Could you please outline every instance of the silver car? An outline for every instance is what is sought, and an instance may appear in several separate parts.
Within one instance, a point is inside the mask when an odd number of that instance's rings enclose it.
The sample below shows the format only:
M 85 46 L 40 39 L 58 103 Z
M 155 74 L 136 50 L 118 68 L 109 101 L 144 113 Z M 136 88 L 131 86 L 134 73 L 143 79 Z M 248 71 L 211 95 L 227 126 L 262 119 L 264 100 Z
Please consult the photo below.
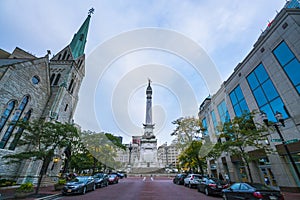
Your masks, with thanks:
M 202 176 L 199 174 L 189 174 L 184 180 L 184 186 L 188 186 L 190 188 L 196 187 L 199 183 L 201 180 Z

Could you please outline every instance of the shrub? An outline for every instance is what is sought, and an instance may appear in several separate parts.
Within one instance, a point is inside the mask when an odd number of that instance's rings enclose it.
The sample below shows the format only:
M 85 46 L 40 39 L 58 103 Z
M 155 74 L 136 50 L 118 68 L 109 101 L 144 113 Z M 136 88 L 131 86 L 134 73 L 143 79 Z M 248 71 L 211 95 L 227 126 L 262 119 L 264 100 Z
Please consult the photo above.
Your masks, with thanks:
M 64 179 L 59 179 L 57 183 L 59 185 L 65 185 L 66 184 L 66 180 Z
M 28 182 L 26 183 L 24 183 L 20 185 L 20 187 L 16 190 L 19 192 L 27 192 L 25 193 L 33 192 L 34 191 L 34 187 L 32 183 Z

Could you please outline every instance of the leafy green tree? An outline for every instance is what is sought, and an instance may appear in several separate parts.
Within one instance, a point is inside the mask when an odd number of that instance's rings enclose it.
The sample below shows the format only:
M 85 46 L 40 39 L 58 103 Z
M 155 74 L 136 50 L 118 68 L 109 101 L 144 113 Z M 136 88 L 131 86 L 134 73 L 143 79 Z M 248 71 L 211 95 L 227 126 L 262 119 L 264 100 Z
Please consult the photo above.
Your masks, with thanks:
M 181 150 L 183 150 L 188 147 L 193 140 L 197 139 L 197 137 L 202 137 L 201 132 L 202 128 L 203 129 L 202 125 L 200 121 L 194 117 L 187 117 L 183 118 L 183 117 L 171 122 L 176 125 L 176 126 L 175 130 L 171 133 L 171 136 L 176 136 L 177 142 L 177 148 Z
M 262 125 L 254 122 L 254 118 L 258 112 L 254 111 L 249 113 L 243 113 L 240 117 L 236 117 L 230 121 L 223 123 L 221 138 L 225 138 L 225 142 L 224 142 L 219 146 L 219 150 L 230 153 L 233 156 L 239 156 L 242 160 L 246 166 L 249 176 L 251 182 L 253 182 L 252 174 L 251 172 L 249 163 L 255 158 L 250 157 L 248 153 L 247 148 L 261 149 L 270 150 L 266 146 L 262 141 L 266 140 L 266 134 L 263 134 L 268 130 Z
M 107 167 L 111 168 L 115 168 L 119 166 L 121 166 L 120 165 L 119 161 L 114 160 L 117 156 L 117 150 L 121 148 L 125 150 L 126 148 L 125 146 L 121 144 L 120 140 L 116 137 L 109 133 L 96 133 L 88 131 L 81 133 L 80 137 L 83 144 L 88 151 L 90 153 L 94 156 L 93 157 L 103 164 L 105 168 Z
M 3 158 L 9 158 L 9 162 L 18 162 L 22 160 L 26 160 L 31 158 L 34 160 L 41 161 L 42 164 L 35 193 L 38 194 L 43 176 L 45 175 L 49 165 L 52 160 L 54 156 L 55 150 L 59 150 L 64 148 L 68 146 L 70 142 L 74 138 L 78 136 L 77 128 L 71 124 L 65 123 L 65 124 L 58 122 L 46 122 L 43 120 L 32 120 L 34 121 L 22 122 L 18 122 L 15 126 L 22 128 L 24 132 L 17 145 L 18 147 L 22 148 L 22 151 L 18 151 L 14 154 L 8 155 Z
M 186 166 L 193 169 L 194 170 L 199 168 L 202 175 L 203 173 L 204 175 L 204 170 L 203 170 L 206 165 L 206 162 L 205 157 L 201 157 L 201 154 L 199 153 L 202 147 L 202 141 L 193 140 L 190 144 L 180 155 L 179 157 L 179 161 Z

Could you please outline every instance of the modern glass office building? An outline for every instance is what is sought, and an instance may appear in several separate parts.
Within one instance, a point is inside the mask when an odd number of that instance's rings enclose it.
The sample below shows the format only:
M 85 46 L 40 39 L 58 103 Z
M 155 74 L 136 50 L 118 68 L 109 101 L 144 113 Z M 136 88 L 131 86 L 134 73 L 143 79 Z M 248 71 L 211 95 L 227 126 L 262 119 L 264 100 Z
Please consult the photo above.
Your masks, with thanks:
M 285 127 L 279 127 L 295 165 L 293 166 L 282 141 L 278 140 L 279 136 L 277 131 L 272 129 L 268 131 L 268 140 L 263 141 L 265 145 L 274 150 L 271 154 L 261 149 L 249 148 L 248 153 L 258 158 L 250 163 L 251 172 L 254 182 L 259 182 L 263 183 L 266 178 L 270 181 L 270 185 L 279 188 L 284 191 L 296 191 L 300 192 L 300 181 L 294 166 L 296 166 L 300 172 L 300 10 L 299 1 L 294 0 L 287 2 L 284 8 L 279 12 L 271 23 L 266 28 L 259 37 L 254 45 L 252 50 L 236 68 L 229 78 L 221 85 L 219 91 L 215 94 L 205 99 L 199 109 L 199 117 L 201 121 L 205 121 L 206 132 L 210 137 L 213 142 L 222 142 L 218 137 L 219 132 L 216 128 L 216 125 L 239 116 L 244 112 L 256 110 L 266 113 L 270 121 L 276 122 L 275 114 L 280 111 L 285 123 Z M 207 160 L 208 168 L 208 173 L 216 177 L 219 172 L 223 174 L 228 174 L 231 181 L 235 182 L 240 181 L 250 181 L 245 167 L 243 163 L 239 158 L 232 156 L 224 151 L 219 159 L 211 158 Z M 258 123 L 262 123 L 261 117 L 254 118 Z

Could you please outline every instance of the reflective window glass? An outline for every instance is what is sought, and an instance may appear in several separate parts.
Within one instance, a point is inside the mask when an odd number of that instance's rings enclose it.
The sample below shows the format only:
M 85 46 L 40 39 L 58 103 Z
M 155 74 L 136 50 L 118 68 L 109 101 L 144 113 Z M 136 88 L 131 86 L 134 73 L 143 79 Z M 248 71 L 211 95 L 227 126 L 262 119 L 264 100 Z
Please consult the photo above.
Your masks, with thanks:
M 229 96 L 230 96 L 231 102 L 234 106 L 237 102 L 237 99 L 235 93 L 233 92 L 235 91 L 231 92 Z
M 250 84 L 249 80 L 251 81 L 253 77 L 252 74 L 256 74 L 257 79 L 262 79 L 258 81 L 260 83 L 258 87 L 254 89 L 251 88 L 253 94 L 256 100 L 258 106 L 260 110 L 265 112 L 267 115 L 269 117 L 274 119 L 273 116 L 274 116 L 277 111 L 281 112 L 284 118 L 288 118 L 287 112 L 283 109 L 284 105 L 277 91 L 268 75 L 265 70 L 263 64 L 261 64 L 246 78 L 250 86 Z M 258 76 L 258 74 L 266 74 Z M 247 78 L 251 76 L 250 80 Z
M 285 68 L 284 68 L 287 74 L 294 85 L 299 85 L 300 83 L 300 64 L 298 60 L 296 59 L 294 59 L 294 60 L 290 62 L 290 63 L 285 66 Z
M 258 85 L 259 87 L 259 82 L 257 80 L 257 78 L 256 78 L 254 73 L 251 73 L 247 78 L 249 84 L 251 89 L 255 89 Z
M 293 53 L 285 42 L 282 42 L 278 47 L 277 46 L 273 52 L 274 55 L 277 59 L 279 63 L 286 73 L 292 83 L 295 87 L 298 93 L 300 94 L 299 86 L 300 84 L 300 65 L 299 60 L 295 57 L 294 53 Z
M 230 93 L 230 95 L 229 96 L 233 107 L 235 112 L 236 117 L 237 116 L 241 116 L 244 111 L 248 112 L 249 111 L 248 107 L 244 98 L 244 96 L 241 89 L 239 85 Z M 229 118 L 229 113 L 228 116 Z M 236 97 L 238 98 L 235 98 Z
M 282 66 L 286 65 L 292 58 L 293 60 L 294 55 L 289 48 L 285 42 L 282 42 L 273 52 L 279 62 Z
M 260 84 L 261 83 L 262 83 L 268 79 L 269 77 L 263 65 L 261 63 L 255 70 L 255 74 Z
M 267 99 L 266 99 L 265 95 L 260 87 L 258 88 L 257 89 L 253 91 L 253 94 L 257 102 L 258 106 L 261 106 L 267 103 Z
M 284 105 L 280 97 L 277 98 L 271 102 L 270 103 L 272 110 L 276 113 L 277 110 L 279 112 L 282 113 L 283 118 L 288 118 L 288 116 L 284 108 Z
M 270 79 L 268 80 L 264 83 L 262 85 L 262 89 L 263 89 L 266 96 L 269 101 L 273 100 L 274 98 L 278 97 L 278 94 L 275 88 Z

